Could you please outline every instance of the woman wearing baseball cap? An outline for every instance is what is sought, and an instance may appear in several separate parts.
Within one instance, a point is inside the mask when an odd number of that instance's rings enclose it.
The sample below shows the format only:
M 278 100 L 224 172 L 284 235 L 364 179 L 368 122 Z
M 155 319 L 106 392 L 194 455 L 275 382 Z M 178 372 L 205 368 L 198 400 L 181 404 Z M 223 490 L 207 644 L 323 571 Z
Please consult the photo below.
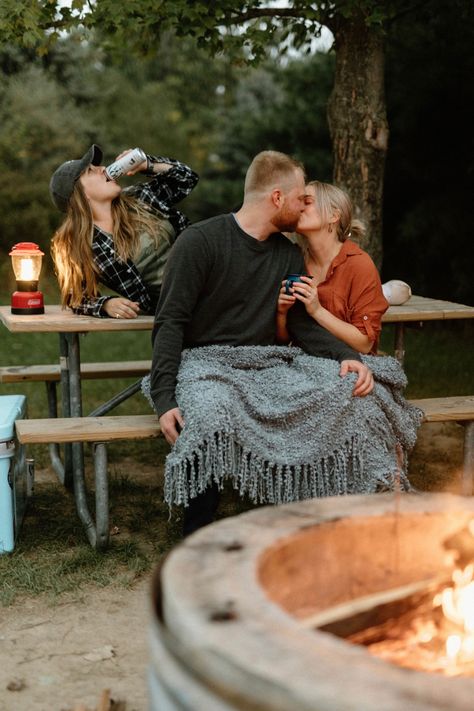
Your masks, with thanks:
M 173 206 L 191 193 L 199 178 L 191 168 L 174 159 L 149 155 L 127 172 L 128 176 L 140 172 L 150 176 L 150 181 L 123 188 L 114 180 L 109 179 L 102 164 L 102 149 L 94 143 L 81 159 L 66 161 L 53 174 L 50 181 L 51 198 L 58 209 L 67 215 L 52 239 L 52 254 L 60 287 L 63 306 L 71 307 L 76 313 L 99 317 L 134 318 L 140 313 L 154 313 L 159 294 L 164 268 L 169 251 L 177 236 L 189 222 L 186 216 Z M 116 292 L 119 296 L 104 296 L 100 294 L 99 283 Z M 118 159 L 130 151 L 124 151 Z

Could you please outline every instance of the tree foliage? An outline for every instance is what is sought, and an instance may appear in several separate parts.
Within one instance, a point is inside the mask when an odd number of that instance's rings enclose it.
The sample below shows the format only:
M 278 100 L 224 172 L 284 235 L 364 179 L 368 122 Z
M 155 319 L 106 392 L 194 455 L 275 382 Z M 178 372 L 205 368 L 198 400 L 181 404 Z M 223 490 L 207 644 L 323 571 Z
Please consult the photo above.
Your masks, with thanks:
M 53 214 L 47 197 L 49 176 L 57 165 L 64 160 L 65 155 L 80 155 L 92 127 L 86 114 L 78 107 L 65 88 L 59 85 L 38 66 L 29 64 L 22 67 L 15 73 L 3 79 L 0 106 L 0 244 L 6 249 L 17 241 L 44 241 L 45 236 L 52 231 Z
M 76 3 L 64 14 L 55 3 L 0 0 L 0 34 L 16 42 L 0 49 L 0 249 L 7 251 L 18 239 L 35 239 L 45 248 L 60 217 L 50 203 L 47 187 L 51 171 L 65 159 L 80 156 L 93 140 L 103 145 L 107 160 L 123 149 L 137 145 L 185 160 L 201 173 L 201 181 L 183 207 L 193 220 L 236 207 L 241 199 L 242 177 L 249 160 L 263 147 L 283 150 L 302 158 L 310 178 L 331 179 L 331 143 L 325 113 L 335 74 L 335 55 L 299 55 L 285 63 L 277 60 L 277 44 L 289 42 L 295 18 L 275 15 L 266 37 L 275 41 L 270 58 L 249 69 L 245 62 L 259 54 L 245 25 L 226 30 L 224 21 L 217 27 L 217 5 L 231 17 L 253 11 L 254 37 L 264 39 L 263 3 L 257 3 L 111 2 L 99 0 L 94 7 L 104 13 L 104 23 L 92 33 L 93 15 L 76 31 L 62 32 L 79 21 L 70 17 L 87 9 L 85 3 Z M 357 7 L 371 26 L 387 32 L 387 101 L 391 135 L 386 172 L 384 211 L 384 279 L 403 278 L 419 293 L 471 302 L 474 296 L 469 254 L 473 221 L 472 194 L 472 104 L 473 36 L 472 7 L 460 0 L 424 0 L 420 3 L 381 3 L 383 11 L 377 14 L 377 3 L 327 3 L 327 24 L 334 28 Z M 318 28 L 318 19 L 305 17 L 300 34 L 293 39 L 296 45 Z M 211 54 L 232 41 L 241 67 L 230 61 L 230 52 Z M 131 41 L 148 56 L 139 60 L 128 52 Z M 288 10 L 308 9 L 308 3 L 291 3 Z M 412 4 L 412 14 L 402 14 Z M 208 49 L 196 49 L 197 41 Z M 399 17 L 388 23 L 398 9 Z
M 366 24 L 381 29 L 387 21 L 414 5 L 410 0 L 339 0 L 316 2 L 294 0 L 280 5 L 260 0 L 219 0 L 215 2 L 179 0 L 136 0 L 120 3 L 115 0 L 73 0 L 70 6 L 64 6 L 60 0 L 0 0 L 0 37 L 6 42 L 20 42 L 26 47 L 40 46 L 40 52 L 48 50 L 61 33 L 72 28 L 78 28 L 85 32 L 92 28 L 98 28 L 119 47 L 125 46 L 153 53 L 160 35 L 171 30 L 179 37 L 194 39 L 200 47 L 207 46 L 213 53 L 224 52 L 239 55 L 243 46 L 248 49 L 247 59 L 262 59 L 272 41 L 284 49 L 291 45 L 297 48 L 305 47 L 319 34 L 323 25 L 336 32 L 341 23 L 354 16 L 363 17 Z
M 222 61 L 214 61 L 204 53 L 196 53 L 190 42 L 176 42 L 164 37 L 156 56 L 146 61 L 125 57 L 112 56 L 92 42 L 80 42 L 76 36 L 63 37 L 44 57 L 13 46 L 4 47 L 0 52 L 1 81 L 0 86 L 0 249 L 8 251 L 14 242 L 25 239 L 36 241 L 47 250 L 50 238 L 61 217 L 50 202 L 48 184 L 53 170 L 65 160 L 80 157 L 93 141 L 104 147 L 104 160 L 112 161 L 121 150 L 139 145 L 151 153 L 175 157 L 187 162 L 201 174 L 214 144 L 221 104 L 227 101 L 234 81 L 233 70 Z M 196 199 L 193 195 L 186 203 L 186 210 L 193 220 L 202 215 L 196 208 Z M 226 90 L 222 96 L 216 89 L 224 86 Z M 206 76 L 206 83 L 195 79 Z
M 309 178 L 317 178 L 330 181 L 332 170 L 331 147 L 326 117 L 326 105 L 333 81 L 334 67 L 333 55 L 317 54 L 313 56 L 295 59 L 284 66 L 269 61 L 241 75 L 227 106 L 214 140 L 214 147 L 201 182 L 200 199 L 203 216 L 239 206 L 242 199 L 242 189 L 245 173 L 252 158 L 262 149 L 274 149 L 293 155 L 304 163 Z
M 113 0 L 73 0 L 71 7 L 63 7 L 59 0 L 38 0 L 36 14 L 28 12 L 23 1 L 11 20 L 3 19 L 0 28 L 10 41 L 17 35 L 26 47 L 38 40 L 44 53 L 60 31 L 74 27 L 83 32 L 93 28 L 100 33 L 103 43 L 118 47 L 127 46 L 146 53 L 153 53 L 164 31 L 172 31 L 180 38 L 192 38 L 199 47 L 206 47 L 212 54 L 220 53 L 249 62 L 257 62 L 267 55 L 270 46 L 284 53 L 290 46 L 311 49 L 311 42 L 324 25 L 333 30 L 337 52 L 334 90 L 329 103 L 329 126 L 333 144 L 334 174 L 336 181 L 351 192 L 358 216 L 366 222 L 367 230 L 364 245 L 373 255 L 377 263 L 381 263 L 383 173 L 388 134 L 383 93 L 383 46 L 381 34 L 386 24 L 397 12 L 411 6 L 408 0 L 338 0 L 310 3 L 292 0 L 283 7 L 261 0 L 221 0 L 213 2 L 178 0 L 138 0 L 118 4 Z M 13 0 L 2 0 L 6 6 Z

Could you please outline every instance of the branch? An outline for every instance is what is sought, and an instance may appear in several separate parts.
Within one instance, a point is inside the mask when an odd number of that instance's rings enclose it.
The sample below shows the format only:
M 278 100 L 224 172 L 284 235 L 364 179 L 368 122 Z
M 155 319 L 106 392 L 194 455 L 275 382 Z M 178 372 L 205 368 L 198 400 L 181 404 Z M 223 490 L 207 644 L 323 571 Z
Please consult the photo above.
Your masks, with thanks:
M 71 20 L 56 20 L 51 22 L 45 23 L 39 23 L 37 27 L 43 32 L 47 32 L 48 30 L 67 29 L 71 27 Z M 78 24 L 82 23 L 82 19 L 78 18 Z
M 266 17 L 294 18 L 311 20 L 323 24 L 325 23 L 326 13 L 321 13 L 317 20 L 315 17 L 310 17 L 307 12 L 300 11 L 290 8 L 277 8 L 256 8 L 240 13 L 236 13 L 223 20 L 222 24 L 228 25 L 238 23 L 242 23 L 254 19 Z

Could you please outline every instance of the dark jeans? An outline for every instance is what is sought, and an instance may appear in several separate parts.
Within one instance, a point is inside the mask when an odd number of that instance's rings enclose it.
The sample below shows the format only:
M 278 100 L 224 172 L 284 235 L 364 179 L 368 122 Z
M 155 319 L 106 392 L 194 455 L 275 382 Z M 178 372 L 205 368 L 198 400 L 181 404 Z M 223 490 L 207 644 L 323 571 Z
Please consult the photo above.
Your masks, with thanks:
M 200 528 L 205 526 L 214 521 L 219 501 L 219 492 L 217 484 L 212 484 L 203 492 L 189 501 L 189 506 L 184 507 L 183 536 L 187 536 Z

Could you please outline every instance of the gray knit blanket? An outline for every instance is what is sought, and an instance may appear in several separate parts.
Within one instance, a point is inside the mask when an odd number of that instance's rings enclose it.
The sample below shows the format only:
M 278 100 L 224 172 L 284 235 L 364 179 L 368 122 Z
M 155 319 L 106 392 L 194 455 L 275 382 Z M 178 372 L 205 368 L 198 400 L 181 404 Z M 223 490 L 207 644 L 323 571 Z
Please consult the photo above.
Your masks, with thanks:
M 185 504 L 214 481 L 221 488 L 226 477 L 232 480 L 234 488 L 254 502 L 279 503 L 343 494 L 367 493 L 398 487 L 410 489 L 405 469 L 397 460 L 397 444 L 406 463 L 406 453 L 415 445 L 417 431 L 423 416 L 422 411 L 406 402 L 402 393 L 408 381 L 399 363 L 393 357 L 363 356 L 364 363 L 371 368 L 376 382 L 373 392 L 367 397 L 354 397 L 351 393 L 358 375 L 350 373 L 342 379 L 339 374 L 340 364 L 332 360 L 313 357 L 294 347 L 252 346 L 207 346 L 183 351 L 175 396 L 185 421 L 185 426 L 167 458 L 165 468 L 165 500 L 170 504 Z M 144 381 L 143 390 L 149 399 L 149 381 Z

